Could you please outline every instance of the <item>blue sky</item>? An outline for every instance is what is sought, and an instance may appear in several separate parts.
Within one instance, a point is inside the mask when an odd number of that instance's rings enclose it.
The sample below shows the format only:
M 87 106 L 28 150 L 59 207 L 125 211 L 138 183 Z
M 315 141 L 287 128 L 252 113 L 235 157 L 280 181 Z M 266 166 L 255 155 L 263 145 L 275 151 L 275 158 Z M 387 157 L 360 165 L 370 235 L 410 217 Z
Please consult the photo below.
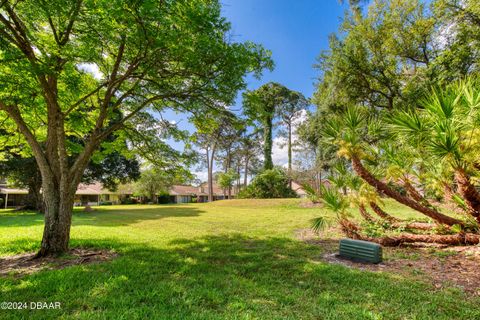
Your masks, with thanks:
M 328 48 L 328 36 L 337 31 L 346 7 L 337 0 L 223 0 L 223 14 L 232 24 L 232 32 L 234 41 L 242 41 L 249 40 L 261 44 L 272 52 L 272 57 L 276 66 L 272 72 L 265 72 L 262 78 L 258 80 L 252 77 L 248 77 L 248 89 L 254 89 L 267 82 L 272 81 L 281 83 L 291 89 L 302 92 L 306 96 L 310 98 L 314 91 L 314 82 L 319 73 L 313 67 L 320 52 Z M 286 160 L 282 150 L 274 147 L 274 162 L 279 165 L 283 165 Z M 192 130 L 192 126 L 188 124 L 186 120 L 182 120 L 180 124 L 182 128 Z M 235 107 L 238 111 L 241 107 L 240 93 Z M 184 116 L 179 114 L 174 116 L 174 120 L 181 120 Z
M 249 88 L 254 89 L 266 82 L 273 81 L 279 82 L 291 89 L 302 92 L 305 96 L 310 97 L 314 91 L 314 82 L 318 72 L 312 67 L 321 50 L 328 49 L 328 36 L 337 31 L 346 6 L 340 4 L 339 0 L 223 0 L 223 14 L 232 24 L 232 32 L 238 42 L 248 40 L 261 44 L 266 48 L 272 51 L 272 56 L 276 66 L 273 72 L 266 72 L 260 81 L 249 77 Z

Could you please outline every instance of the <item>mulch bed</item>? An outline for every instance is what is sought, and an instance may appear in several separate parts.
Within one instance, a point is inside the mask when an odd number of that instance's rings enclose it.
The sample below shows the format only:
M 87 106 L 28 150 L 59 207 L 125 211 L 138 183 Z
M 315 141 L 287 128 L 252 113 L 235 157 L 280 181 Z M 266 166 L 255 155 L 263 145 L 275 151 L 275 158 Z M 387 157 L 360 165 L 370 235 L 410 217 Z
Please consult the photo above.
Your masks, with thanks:
M 41 270 L 55 270 L 64 268 L 75 265 L 82 265 L 107 261 L 111 260 L 118 255 L 115 253 L 107 250 L 80 248 L 71 249 L 67 254 L 60 257 L 49 257 L 35 258 L 35 253 L 30 253 L 22 254 L 0 258 L 0 276 L 12 276 L 19 277 L 37 272 Z
M 428 281 L 437 289 L 456 287 L 461 289 L 470 294 L 480 296 L 480 246 L 447 246 L 418 243 L 396 247 L 383 247 L 384 261 L 378 265 L 351 261 L 337 256 L 339 239 L 323 239 L 308 229 L 297 230 L 296 237 L 306 243 L 321 246 L 324 251 L 321 260 L 330 263 L 340 264 L 352 268 L 377 272 L 389 272 Z

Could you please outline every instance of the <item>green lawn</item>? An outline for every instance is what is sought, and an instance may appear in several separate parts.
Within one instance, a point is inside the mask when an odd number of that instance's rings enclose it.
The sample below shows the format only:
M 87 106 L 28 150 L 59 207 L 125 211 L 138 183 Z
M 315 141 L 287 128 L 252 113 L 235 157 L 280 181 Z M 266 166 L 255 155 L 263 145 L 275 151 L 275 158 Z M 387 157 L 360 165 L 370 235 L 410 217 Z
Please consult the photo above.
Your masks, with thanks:
M 74 217 L 71 246 L 110 248 L 119 253 L 119 257 L 109 262 L 71 267 L 55 271 L 44 271 L 20 278 L 0 278 L 0 301 L 58 301 L 62 303 L 62 310 L 13 311 L 0 310 L 0 319 L 287 319 L 480 319 L 480 300 L 468 298 L 458 290 L 434 291 L 431 286 L 392 274 L 366 272 L 320 262 L 322 249 L 294 239 L 294 231 L 309 226 L 309 220 L 323 212 L 320 208 L 300 208 L 297 200 L 243 201 L 234 200 L 205 204 L 167 205 L 161 206 L 119 206 L 98 208 L 94 213 L 75 212 Z M 37 250 L 42 230 L 42 216 L 31 213 L 0 212 L 0 256 Z

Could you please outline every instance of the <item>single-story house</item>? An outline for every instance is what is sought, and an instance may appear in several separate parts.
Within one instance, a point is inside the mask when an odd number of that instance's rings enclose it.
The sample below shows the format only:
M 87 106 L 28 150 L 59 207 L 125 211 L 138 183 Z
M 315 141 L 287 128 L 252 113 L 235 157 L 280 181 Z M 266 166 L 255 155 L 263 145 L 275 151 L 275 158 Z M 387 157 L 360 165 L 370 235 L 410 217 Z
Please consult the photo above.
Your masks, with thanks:
M 132 196 L 131 192 L 112 192 L 106 189 L 99 183 L 95 183 L 90 185 L 80 184 L 76 193 L 74 203 L 75 206 L 93 205 L 98 205 L 102 202 L 110 202 L 115 204 L 119 204 L 122 198 L 128 197 Z M 0 208 L 13 208 L 25 205 L 26 199 L 28 193 L 28 189 L 13 188 L 8 186 L 4 183 L 0 183 Z
M 204 183 L 197 187 L 185 185 L 175 185 L 171 188 L 169 192 L 170 198 L 170 202 L 175 203 L 187 203 L 192 202 L 195 197 L 197 202 L 208 202 L 208 184 Z M 226 199 L 225 198 L 223 190 L 214 184 L 212 189 L 213 191 L 213 201 Z M 232 197 L 234 197 L 234 193 L 232 189 Z
M 303 198 L 307 198 L 308 196 L 308 194 L 300 183 L 293 181 L 292 182 L 292 186 L 291 184 L 292 189 L 297 195 L 298 197 Z M 324 179 L 322 181 L 323 186 L 329 187 L 330 186 L 330 182 L 328 180 Z
M 4 208 L 21 206 L 24 205 L 26 197 L 29 191 L 25 189 L 13 188 L 8 187 L 4 184 L 0 184 L 0 208 Z
M 296 193 L 298 197 L 302 198 L 306 198 L 307 197 L 307 193 L 302 186 L 298 183 L 294 181 L 292 181 L 291 186 L 292 190 Z
M 75 195 L 74 206 L 80 206 L 91 205 L 89 206 L 99 205 L 103 202 L 108 202 L 114 204 L 120 204 L 123 199 L 133 197 L 133 191 L 124 189 L 113 192 L 106 189 L 99 183 L 95 183 L 90 185 L 84 184 L 80 184 Z M 194 198 L 198 202 L 208 202 L 208 185 L 205 183 L 197 187 L 184 185 L 175 185 L 170 189 L 169 194 L 171 203 L 186 203 L 193 202 Z M 0 182 L 0 208 L 13 208 L 25 205 L 28 189 L 11 188 L 4 183 Z M 225 199 L 223 190 L 214 184 L 213 189 L 214 197 L 214 201 Z M 232 191 L 232 198 L 235 192 Z

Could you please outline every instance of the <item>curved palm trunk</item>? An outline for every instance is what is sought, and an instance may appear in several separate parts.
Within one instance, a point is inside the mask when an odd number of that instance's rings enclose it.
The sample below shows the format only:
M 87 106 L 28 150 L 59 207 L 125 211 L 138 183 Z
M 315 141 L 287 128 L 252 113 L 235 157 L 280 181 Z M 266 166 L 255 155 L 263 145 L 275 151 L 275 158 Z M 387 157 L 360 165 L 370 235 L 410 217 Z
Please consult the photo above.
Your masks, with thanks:
M 351 160 L 352 160 L 352 166 L 354 170 L 357 174 L 359 176 L 379 192 L 384 194 L 392 198 L 398 202 L 403 204 L 417 211 L 422 213 L 440 223 L 445 224 L 450 226 L 456 224 L 463 225 L 463 222 L 459 220 L 445 215 L 432 208 L 427 207 L 408 197 L 402 195 L 397 191 L 392 189 L 387 185 L 376 178 L 363 166 L 360 160 L 357 156 L 353 156 Z
M 359 207 L 359 211 L 362 217 L 367 221 L 373 223 L 375 222 L 375 219 L 369 214 L 367 210 L 363 204 L 360 204 Z
M 430 243 L 434 243 L 448 245 L 476 245 L 480 243 L 480 235 L 467 233 L 468 234 L 444 235 L 434 235 L 412 234 L 402 234 L 398 236 L 386 237 L 378 238 L 362 237 L 362 240 L 372 241 L 380 244 L 384 246 L 398 246 L 405 243 L 413 243 L 417 242 Z
M 480 235 L 468 233 L 464 233 L 453 235 L 433 235 L 413 234 L 405 233 L 398 236 L 390 236 L 377 238 L 365 236 L 361 234 L 361 228 L 353 222 L 345 218 L 340 218 L 339 223 L 342 231 L 348 238 L 374 242 L 386 246 L 398 246 L 405 243 L 413 243 L 418 242 L 431 243 L 435 243 L 447 245 L 476 245 L 480 244 Z
M 405 224 L 403 223 L 396 223 L 392 224 L 392 227 L 397 228 L 407 229 L 422 230 L 433 230 L 433 229 L 438 226 L 435 224 L 420 222 L 413 222 Z
M 442 183 L 443 187 L 443 193 L 444 201 L 449 203 L 453 203 L 454 202 L 453 199 L 455 193 L 452 187 L 449 183 L 444 182 Z
M 456 169 L 455 172 L 455 179 L 458 184 L 458 191 L 462 197 L 464 199 L 468 209 L 468 212 L 476 219 L 479 224 L 480 222 L 480 194 L 475 187 L 471 182 L 469 177 L 463 169 Z
M 390 221 L 395 222 L 393 221 L 398 221 L 400 220 L 392 216 L 387 213 L 379 206 L 374 202 L 373 201 L 369 203 L 371 208 L 380 218 Z
M 359 239 L 363 236 L 360 235 L 360 228 L 353 222 L 346 218 L 340 218 L 339 221 L 340 226 L 343 233 L 349 238 L 355 239 Z
M 403 186 L 404 186 L 406 190 L 408 195 L 413 199 L 418 202 L 426 206 L 431 207 L 431 205 L 425 197 L 407 180 L 404 180 L 403 182 Z

